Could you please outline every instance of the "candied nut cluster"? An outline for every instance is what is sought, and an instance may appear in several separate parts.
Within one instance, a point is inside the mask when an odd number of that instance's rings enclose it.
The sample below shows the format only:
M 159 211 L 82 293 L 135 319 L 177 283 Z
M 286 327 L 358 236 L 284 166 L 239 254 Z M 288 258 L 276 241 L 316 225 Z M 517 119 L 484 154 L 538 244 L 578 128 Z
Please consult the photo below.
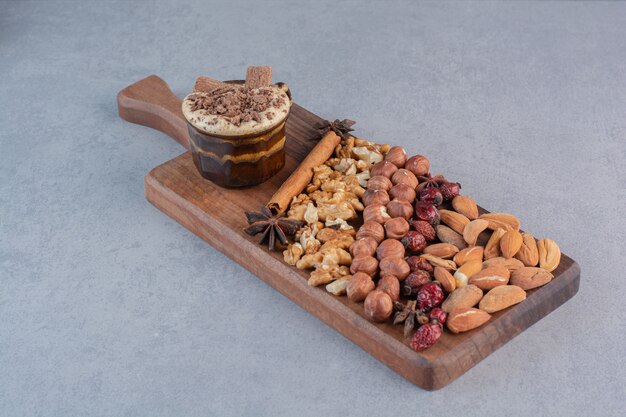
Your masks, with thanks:
M 294 197 L 287 212 L 287 218 L 305 222 L 304 226 L 296 232 L 295 243 L 289 245 L 283 252 L 284 261 L 300 269 L 312 269 L 308 283 L 312 286 L 326 285 L 327 291 L 337 295 L 345 294 L 354 270 L 360 268 L 370 271 L 373 265 L 368 266 L 360 260 L 353 264 L 353 253 L 359 255 L 370 251 L 365 246 L 350 253 L 349 249 L 355 240 L 356 232 L 354 225 L 360 218 L 359 214 L 365 210 L 364 197 L 372 166 L 383 160 L 390 147 L 386 145 L 377 144 L 348 135 L 336 148 L 333 156 L 324 164 L 314 168 L 312 180 L 302 193 Z M 372 250 L 376 250 L 377 242 L 374 241 Z
M 416 350 L 424 350 L 435 344 L 446 329 L 453 334 L 472 330 L 490 321 L 491 315 L 523 301 L 529 291 L 549 283 L 555 276 L 551 273 L 560 265 L 561 253 L 556 243 L 550 239 L 536 240 L 531 234 L 520 231 L 520 222 L 514 215 L 502 213 L 482 213 L 472 198 L 460 194 L 460 184 L 446 180 L 441 174 L 431 175 L 429 159 L 421 155 L 408 156 L 402 147 L 376 144 L 352 136 L 341 141 L 332 158 L 314 170 L 313 179 L 304 192 L 293 198 L 287 216 L 306 223 L 296 234 L 296 241 L 283 252 L 285 262 L 298 268 L 312 270 L 308 283 L 313 286 L 326 285 L 326 290 L 335 295 L 346 295 L 351 302 L 363 303 L 363 315 L 371 321 L 403 324 L 406 343 Z
M 554 277 L 551 273 L 559 264 L 560 252 L 555 243 L 548 239 L 537 242 L 531 234 L 519 232 L 520 222 L 515 216 L 500 213 L 482 214 L 473 200 L 460 194 L 460 184 L 446 180 L 442 175 L 431 175 L 429 159 L 419 155 L 408 157 L 401 147 L 393 146 L 382 160 L 373 165 L 362 201 L 365 207 L 363 214 L 364 223 L 359 229 L 350 250 L 355 256 L 350 270 L 362 274 L 358 284 L 358 297 L 350 297 L 354 301 L 364 301 L 364 314 L 368 319 L 378 322 L 385 321 L 393 315 L 393 324 L 404 324 L 404 333 L 413 349 L 422 350 L 434 345 L 446 327 L 452 334 L 470 330 L 487 322 L 493 313 L 514 305 L 525 299 L 525 291 L 547 284 Z M 390 300 L 394 309 L 389 310 Z

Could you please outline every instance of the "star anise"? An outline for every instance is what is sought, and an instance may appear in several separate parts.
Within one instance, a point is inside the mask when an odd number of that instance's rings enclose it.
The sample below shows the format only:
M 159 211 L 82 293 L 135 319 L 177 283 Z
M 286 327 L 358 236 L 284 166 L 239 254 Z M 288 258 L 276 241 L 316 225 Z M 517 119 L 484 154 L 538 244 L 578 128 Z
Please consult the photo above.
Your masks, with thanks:
M 327 120 L 317 127 L 320 132 L 320 137 L 322 137 L 328 132 L 332 130 L 339 136 L 343 139 L 347 138 L 349 132 L 353 131 L 352 127 L 356 122 L 349 119 L 345 119 L 341 120 L 337 119 L 332 122 Z
M 426 174 L 426 175 L 418 177 L 419 181 L 422 186 L 422 188 L 437 188 L 441 185 L 446 181 L 444 177 L 440 174 L 433 176 L 429 173 Z
M 284 214 L 274 215 L 267 207 L 263 207 L 260 212 L 245 212 L 249 226 L 243 231 L 252 236 L 262 233 L 261 238 L 259 243 L 261 244 L 267 241 L 269 250 L 274 250 L 277 240 L 283 245 L 288 244 L 287 236 L 293 235 L 304 223 L 296 220 L 284 218 Z
M 393 325 L 397 324 L 404 323 L 404 337 L 408 338 L 416 328 L 423 324 L 427 324 L 429 320 L 427 315 L 419 310 L 416 310 L 416 300 L 411 300 L 404 304 L 398 301 L 394 302 L 394 308 L 396 311 L 394 318 Z

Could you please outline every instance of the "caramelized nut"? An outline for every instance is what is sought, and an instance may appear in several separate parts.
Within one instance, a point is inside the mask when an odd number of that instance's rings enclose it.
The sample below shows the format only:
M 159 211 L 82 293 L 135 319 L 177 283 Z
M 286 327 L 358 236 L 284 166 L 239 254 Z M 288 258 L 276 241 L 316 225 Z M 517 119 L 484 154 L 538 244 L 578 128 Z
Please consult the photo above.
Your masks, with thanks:
M 454 274 L 455 279 L 457 288 L 467 285 L 471 277 L 482 269 L 482 262 L 478 260 L 468 261 L 458 268 Z
M 370 172 L 371 177 L 367 183 L 367 189 L 372 190 L 389 191 L 393 185 L 390 179 L 386 177 L 381 175 L 375 176 Z
M 394 218 L 401 217 L 407 220 L 410 219 L 413 214 L 414 209 L 412 204 L 407 201 L 399 200 L 400 199 L 395 199 L 387 204 L 387 212 L 390 217 Z
M 421 155 L 415 155 L 407 160 L 404 168 L 410 171 L 417 176 L 423 176 L 427 174 L 430 169 L 430 165 L 429 160 L 425 157 Z
M 380 223 L 373 221 L 365 221 L 363 225 L 359 229 L 356 234 L 356 239 L 358 240 L 366 237 L 370 237 L 374 239 L 378 243 L 383 242 L 385 235 L 385 231 L 383 227 Z
M 385 223 L 384 228 L 385 229 L 387 238 L 394 239 L 400 239 L 406 235 L 409 230 L 410 226 L 406 219 L 402 217 L 397 217 L 389 220 Z
M 387 212 L 387 208 L 380 204 L 373 204 L 363 209 L 363 218 L 366 223 L 372 221 L 380 224 L 384 224 L 387 220 L 391 218 L 390 214 Z
M 354 274 L 350 280 L 346 289 L 347 296 L 351 301 L 358 302 L 364 300 L 371 291 L 375 289 L 375 284 L 370 276 L 364 273 L 359 272 Z
M 453 259 L 455 263 L 459 266 L 461 266 L 465 263 L 472 260 L 482 261 L 484 252 L 484 248 L 481 246 L 474 246 L 472 247 L 468 247 L 461 250 L 455 255 Z
M 400 280 L 404 280 L 408 276 L 410 272 L 410 268 L 407 262 L 401 257 L 392 257 L 390 258 L 383 258 L 380 263 L 381 276 L 390 275 L 394 276 Z
M 361 198 L 365 207 L 375 204 L 386 205 L 390 200 L 389 194 L 385 191 L 381 190 L 371 190 L 367 189 Z
M 377 285 L 377 289 L 382 291 L 386 293 L 390 296 L 393 301 L 398 301 L 400 294 L 400 284 L 398 279 L 394 276 L 390 275 L 386 275 L 379 280 Z
M 459 251 L 457 247 L 451 244 L 445 243 L 437 243 L 435 244 L 429 245 L 424 249 L 423 253 L 433 255 L 439 257 L 443 259 L 450 259 L 454 257 Z
M 377 163 L 372 167 L 370 171 L 370 175 L 375 176 L 380 175 L 389 178 L 393 177 L 391 176 L 399 169 L 395 165 L 388 161 L 382 161 Z
M 395 239 L 386 239 L 380 244 L 376 250 L 376 256 L 379 261 L 385 258 L 394 257 L 399 257 L 403 258 L 405 254 L 405 249 L 403 244 L 399 241 Z
M 350 247 L 350 252 L 354 258 L 361 256 L 373 256 L 376 252 L 378 246 L 378 242 L 374 238 L 370 237 L 364 237 L 353 242 Z
M 404 167 L 407 159 L 407 155 L 405 150 L 400 146 L 393 146 L 386 155 L 384 159 L 392 163 L 397 167 L 400 168 Z
M 446 269 L 438 266 L 434 268 L 434 276 L 435 280 L 441 284 L 443 290 L 449 293 L 455 290 L 456 286 L 456 282 L 452 274 Z
M 392 175 L 391 180 L 394 185 L 403 184 L 407 185 L 413 189 L 416 189 L 419 183 L 419 182 L 415 175 L 410 171 L 406 169 L 399 169 Z
M 362 272 L 372 277 L 375 275 L 378 269 L 378 262 L 375 257 L 370 256 L 366 256 L 362 255 L 353 259 L 350 268 L 350 273 L 355 274 L 358 272 Z
M 386 293 L 380 290 L 374 290 L 369 293 L 366 298 L 364 304 L 364 310 L 366 315 L 369 320 L 377 322 L 382 322 L 391 316 L 393 309 L 393 302 L 390 296 Z
M 416 197 L 416 193 L 415 189 L 404 183 L 400 183 L 392 187 L 389 191 L 389 196 L 393 199 L 397 199 L 405 201 L 410 202 L 410 203 L 414 201 Z

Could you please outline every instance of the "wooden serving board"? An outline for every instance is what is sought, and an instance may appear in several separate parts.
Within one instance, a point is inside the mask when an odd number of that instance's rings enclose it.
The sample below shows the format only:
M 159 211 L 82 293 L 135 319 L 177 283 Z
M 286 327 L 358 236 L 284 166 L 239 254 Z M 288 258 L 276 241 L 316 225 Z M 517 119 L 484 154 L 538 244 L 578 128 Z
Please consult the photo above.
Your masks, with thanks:
M 402 326 L 372 323 L 364 317 L 362 303 L 353 303 L 345 297 L 336 297 L 326 292 L 323 286 L 314 288 L 307 285 L 308 271 L 299 270 L 284 263 L 280 252 L 271 252 L 257 243 L 257 238 L 246 235 L 242 230 L 247 226 L 244 211 L 257 211 L 271 196 L 315 144 L 315 123 L 321 121 L 319 117 L 294 103 L 287 125 L 286 165 L 280 173 L 261 185 L 244 189 L 224 189 L 202 178 L 196 170 L 189 151 L 153 169 L 145 178 L 145 191 L 147 199 L 165 213 L 260 278 L 294 302 L 352 341 L 389 367 L 416 385 L 429 390 L 439 389 L 454 380 L 504 344 L 558 307 L 574 295 L 579 287 L 580 269 L 577 263 L 564 254 L 559 266 L 554 272 L 555 278 L 547 285 L 528 292 L 528 298 L 518 305 L 495 314 L 487 324 L 470 332 L 454 335 L 446 331 L 436 345 L 423 352 L 415 352 L 409 347 L 402 334 Z M 180 101 L 170 90 L 166 83 L 156 76 L 150 76 L 122 90 L 118 95 L 119 116 L 128 121 L 145 125 L 164 132 L 188 148 L 188 136 L 186 124 L 180 110 Z

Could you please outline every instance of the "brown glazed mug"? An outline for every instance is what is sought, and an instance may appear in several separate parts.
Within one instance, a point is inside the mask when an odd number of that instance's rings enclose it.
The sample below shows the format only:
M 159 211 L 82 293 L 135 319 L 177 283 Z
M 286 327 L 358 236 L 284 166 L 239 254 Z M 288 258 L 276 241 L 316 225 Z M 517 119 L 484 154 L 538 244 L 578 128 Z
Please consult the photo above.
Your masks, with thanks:
M 267 125 L 261 130 L 243 135 L 233 135 L 209 134 L 198 129 L 187 120 L 187 124 L 190 137 L 190 147 L 194 163 L 200 174 L 205 178 L 221 186 L 228 187 L 243 187 L 255 185 L 265 181 L 277 173 L 283 168 L 285 161 L 284 145 L 286 140 L 285 125 L 289 115 L 289 109 L 282 119 L 278 119 L 268 129 Z M 290 109 L 291 103 L 291 97 L 286 85 L 280 83 L 275 85 L 287 94 Z M 243 81 L 228 81 L 229 83 L 238 84 Z

